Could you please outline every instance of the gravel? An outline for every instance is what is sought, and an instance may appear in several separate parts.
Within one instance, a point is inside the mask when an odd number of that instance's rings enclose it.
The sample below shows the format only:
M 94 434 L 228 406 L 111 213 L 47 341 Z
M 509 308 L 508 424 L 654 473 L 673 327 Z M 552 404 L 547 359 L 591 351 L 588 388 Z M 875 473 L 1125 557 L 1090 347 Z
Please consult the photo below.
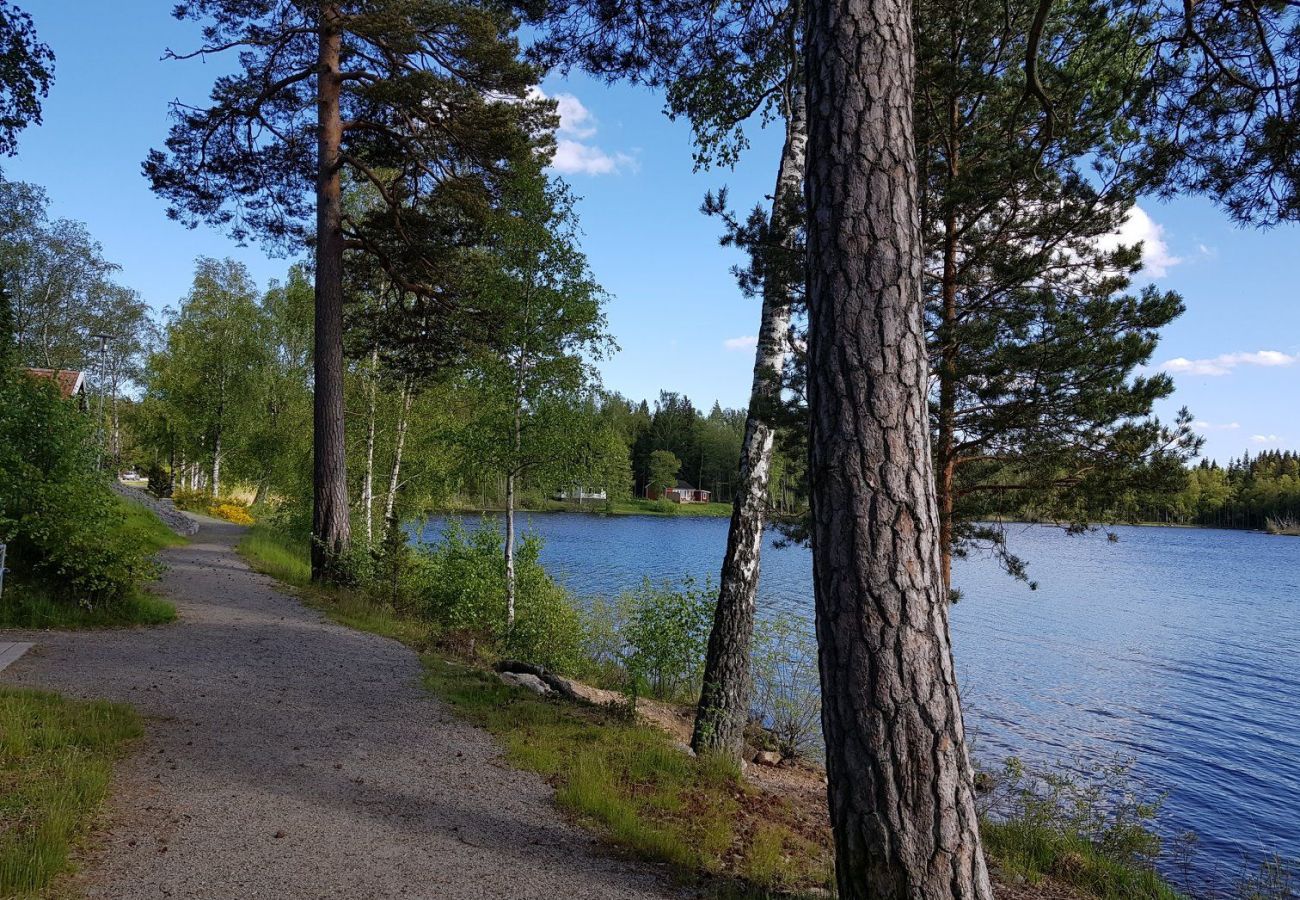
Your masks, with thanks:
M 491 736 L 464 723 L 420 686 L 421 666 L 413 653 L 395 641 L 338 627 L 277 590 L 273 581 L 250 571 L 232 549 L 242 529 L 206 519 L 193 543 L 166 551 L 160 591 L 176 603 L 181 620 L 170 626 L 112 631 L 13 633 L 38 645 L 0 677 L 5 682 L 130 703 L 146 718 L 146 736 L 118 769 L 106 821 L 71 887 L 93 897 L 284 898 L 644 898 L 678 896 L 664 870 L 611 855 L 587 834 L 561 820 L 544 781 L 506 767 Z

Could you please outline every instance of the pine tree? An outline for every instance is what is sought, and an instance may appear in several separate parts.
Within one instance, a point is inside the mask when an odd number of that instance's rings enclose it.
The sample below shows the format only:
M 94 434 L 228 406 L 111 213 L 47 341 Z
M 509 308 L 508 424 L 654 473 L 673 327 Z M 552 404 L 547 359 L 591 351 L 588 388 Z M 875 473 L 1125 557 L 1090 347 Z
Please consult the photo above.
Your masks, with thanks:
M 937 900 L 993 897 L 981 845 L 948 627 L 927 413 L 927 344 L 923 321 L 920 210 L 913 124 L 915 64 L 911 4 L 905 0 L 812 0 L 809 5 L 807 68 L 809 144 L 806 190 L 808 214 L 808 385 L 812 551 L 829 797 L 839 897 Z
M 152 150 L 143 168 L 155 191 L 170 202 L 169 215 L 191 224 L 203 221 L 223 227 L 237 238 L 256 237 L 294 251 L 314 240 L 315 304 L 313 578 L 330 580 L 350 539 L 343 418 L 344 256 L 380 271 L 400 299 L 396 306 L 432 344 L 455 334 L 457 286 L 448 284 L 454 261 L 490 208 L 504 171 L 534 153 L 537 135 L 553 122 L 549 105 L 525 100 L 535 73 L 518 59 L 512 21 L 499 7 L 432 0 L 188 0 L 176 6 L 176 17 L 204 21 L 204 46 L 174 59 L 237 51 L 240 71 L 217 79 L 207 107 L 173 104 L 174 122 L 165 151 Z M 344 208 L 344 183 L 365 185 L 379 200 L 357 213 Z

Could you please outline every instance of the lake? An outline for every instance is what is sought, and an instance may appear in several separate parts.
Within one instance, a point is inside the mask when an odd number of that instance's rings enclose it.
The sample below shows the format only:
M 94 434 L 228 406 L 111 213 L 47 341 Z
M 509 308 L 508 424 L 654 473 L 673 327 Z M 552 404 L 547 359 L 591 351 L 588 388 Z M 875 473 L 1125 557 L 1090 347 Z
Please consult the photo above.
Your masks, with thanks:
M 1101 534 L 1071 536 L 1047 527 L 1012 526 L 1010 548 L 1028 561 L 1038 591 L 1010 579 L 988 558 L 957 560 L 954 579 L 964 596 L 951 612 L 951 628 L 967 723 L 975 755 L 991 766 L 1013 753 L 1031 764 L 1103 765 L 1119 756 L 1135 758 L 1134 773 L 1146 791 L 1166 794 L 1159 827 L 1166 839 L 1194 830 L 1200 838 L 1192 863 L 1198 876 L 1223 885 L 1268 853 L 1300 860 L 1300 540 L 1241 531 L 1118 527 L 1118 543 Z M 728 525 L 725 519 L 606 517 L 578 514 L 523 515 L 525 528 L 543 537 L 542 563 L 577 595 L 610 595 L 635 586 L 643 579 L 717 578 Z M 763 558 L 759 612 L 790 611 L 812 622 L 811 559 L 808 549 L 767 547 Z

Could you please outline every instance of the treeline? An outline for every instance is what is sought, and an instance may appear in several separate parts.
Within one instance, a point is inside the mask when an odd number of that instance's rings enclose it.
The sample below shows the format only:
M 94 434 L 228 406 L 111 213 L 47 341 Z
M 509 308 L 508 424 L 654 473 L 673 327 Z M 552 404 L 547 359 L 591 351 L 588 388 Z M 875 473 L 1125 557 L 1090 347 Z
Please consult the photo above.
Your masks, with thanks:
M 1184 489 L 1148 505 L 1142 512 L 1147 520 L 1225 528 L 1283 530 L 1300 520 L 1300 454 L 1293 451 L 1271 450 L 1252 456 L 1248 452 L 1222 466 L 1216 461 L 1205 460 L 1188 470 Z

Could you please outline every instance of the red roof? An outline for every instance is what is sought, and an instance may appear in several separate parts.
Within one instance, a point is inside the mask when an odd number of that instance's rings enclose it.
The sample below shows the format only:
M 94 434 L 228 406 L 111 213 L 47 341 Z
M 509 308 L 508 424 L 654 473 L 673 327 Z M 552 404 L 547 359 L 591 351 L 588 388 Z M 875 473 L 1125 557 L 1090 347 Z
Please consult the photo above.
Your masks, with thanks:
M 27 374 L 32 377 L 52 379 L 57 382 L 62 397 L 71 398 L 82 391 L 84 379 L 84 373 L 79 371 L 59 369 L 37 368 L 26 368 Z

